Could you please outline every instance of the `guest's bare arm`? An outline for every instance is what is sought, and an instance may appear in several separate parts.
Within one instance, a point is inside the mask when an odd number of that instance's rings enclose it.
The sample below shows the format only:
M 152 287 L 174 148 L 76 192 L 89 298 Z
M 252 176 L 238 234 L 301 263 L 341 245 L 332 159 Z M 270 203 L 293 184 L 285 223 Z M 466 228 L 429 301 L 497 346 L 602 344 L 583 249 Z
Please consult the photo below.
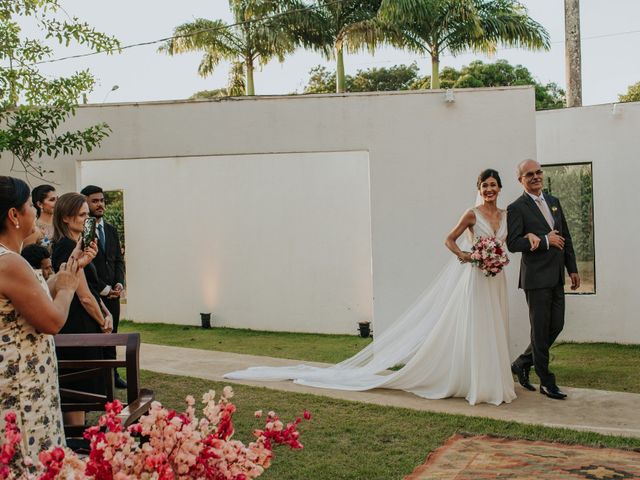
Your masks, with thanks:
M 0 261 L 0 294 L 11 301 L 17 311 L 24 317 L 26 321 L 41 333 L 54 334 L 58 332 L 66 322 L 71 301 L 78 281 L 77 276 L 78 268 L 74 261 L 63 265 L 58 275 L 59 286 L 55 290 L 55 297 L 53 301 L 47 296 L 30 267 L 20 258 L 16 255 L 4 255 Z

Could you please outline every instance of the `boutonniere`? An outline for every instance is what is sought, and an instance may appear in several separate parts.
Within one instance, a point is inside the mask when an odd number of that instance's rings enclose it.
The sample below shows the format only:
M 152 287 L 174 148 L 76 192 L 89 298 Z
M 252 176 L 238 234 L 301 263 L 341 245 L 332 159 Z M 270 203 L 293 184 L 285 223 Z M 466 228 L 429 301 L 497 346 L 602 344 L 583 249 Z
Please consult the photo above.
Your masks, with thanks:
M 556 206 L 552 206 L 551 209 L 552 213 L 555 214 L 557 212 L 558 208 Z

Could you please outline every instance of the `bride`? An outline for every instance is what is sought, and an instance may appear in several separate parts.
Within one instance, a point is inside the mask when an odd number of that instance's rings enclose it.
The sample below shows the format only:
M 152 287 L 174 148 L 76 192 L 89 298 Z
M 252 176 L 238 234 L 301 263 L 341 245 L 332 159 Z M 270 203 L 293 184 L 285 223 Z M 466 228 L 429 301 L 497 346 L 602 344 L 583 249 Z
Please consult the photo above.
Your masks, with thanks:
M 498 172 L 489 168 L 481 173 L 477 182 L 480 205 L 465 212 L 458 223 L 446 238 L 445 245 L 455 255 L 413 305 L 367 347 L 352 357 L 334 366 L 323 368 L 301 365 L 290 367 L 255 367 L 226 374 L 227 379 L 276 380 L 292 379 L 296 383 L 315 387 L 358 391 L 380 388 L 404 390 L 429 399 L 463 397 L 472 405 L 479 403 L 501 404 L 510 402 L 516 398 L 508 348 L 508 322 L 506 282 L 503 271 L 492 277 L 486 277 L 482 271 L 469 263 L 471 255 L 467 251 L 476 237 L 496 237 L 504 243 L 507 235 L 506 211 L 499 209 L 496 204 L 502 185 Z M 398 371 L 389 371 L 390 367 L 404 365 Z M 466 232 L 459 247 L 456 242 Z

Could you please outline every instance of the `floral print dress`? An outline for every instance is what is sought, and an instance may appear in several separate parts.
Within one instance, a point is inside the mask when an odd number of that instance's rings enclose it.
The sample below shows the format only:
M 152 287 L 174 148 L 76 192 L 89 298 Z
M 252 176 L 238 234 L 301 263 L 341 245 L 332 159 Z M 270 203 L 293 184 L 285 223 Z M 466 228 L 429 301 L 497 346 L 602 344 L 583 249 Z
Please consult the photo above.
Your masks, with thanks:
M 9 299 L 0 297 L 0 425 L 4 433 L 4 417 L 10 410 L 17 414 L 17 425 L 22 435 L 22 443 L 14 458 L 21 465 L 24 458 L 29 457 L 37 464 L 37 454 L 44 449 L 65 444 L 58 386 L 57 365 L 53 336 L 37 332 L 14 308 Z M 14 253 L 0 245 L 0 256 Z M 41 273 L 38 278 L 43 288 L 49 292 Z

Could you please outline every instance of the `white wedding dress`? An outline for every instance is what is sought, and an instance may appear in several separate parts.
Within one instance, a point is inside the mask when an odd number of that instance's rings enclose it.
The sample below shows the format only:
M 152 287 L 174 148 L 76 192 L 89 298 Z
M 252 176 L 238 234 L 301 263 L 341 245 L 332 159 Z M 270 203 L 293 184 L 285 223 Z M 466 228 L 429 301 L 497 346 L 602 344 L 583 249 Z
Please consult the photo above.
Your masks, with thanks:
M 301 365 L 289 367 L 255 367 L 226 374 L 224 378 L 242 380 L 292 380 L 296 383 L 315 387 L 358 391 L 380 388 L 404 390 L 429 399 L 464 397 L 472 405 L 479 403 L 501 404 L 510 402 L 516 398 L 508 348 L 508 319 L 506 283 L 503 271 L 494 277 L 485 277 L 481 270 L 452 258 L 429 287 L 412 306 L 368 346 L 352 357 L 334 366 L 323 368 Z M 498 231 L 494 233 L 490 223 L 474 208 L 476 219 L 473 233 L 476 237 L 495 236 L 504 242 L 507 234 L 506 211 L 503 215 Z M 467 232 L 463 247 L 470 249 L 472 234 Z M 387 369 L 403 363 L 402 369 L 393 372 Z

